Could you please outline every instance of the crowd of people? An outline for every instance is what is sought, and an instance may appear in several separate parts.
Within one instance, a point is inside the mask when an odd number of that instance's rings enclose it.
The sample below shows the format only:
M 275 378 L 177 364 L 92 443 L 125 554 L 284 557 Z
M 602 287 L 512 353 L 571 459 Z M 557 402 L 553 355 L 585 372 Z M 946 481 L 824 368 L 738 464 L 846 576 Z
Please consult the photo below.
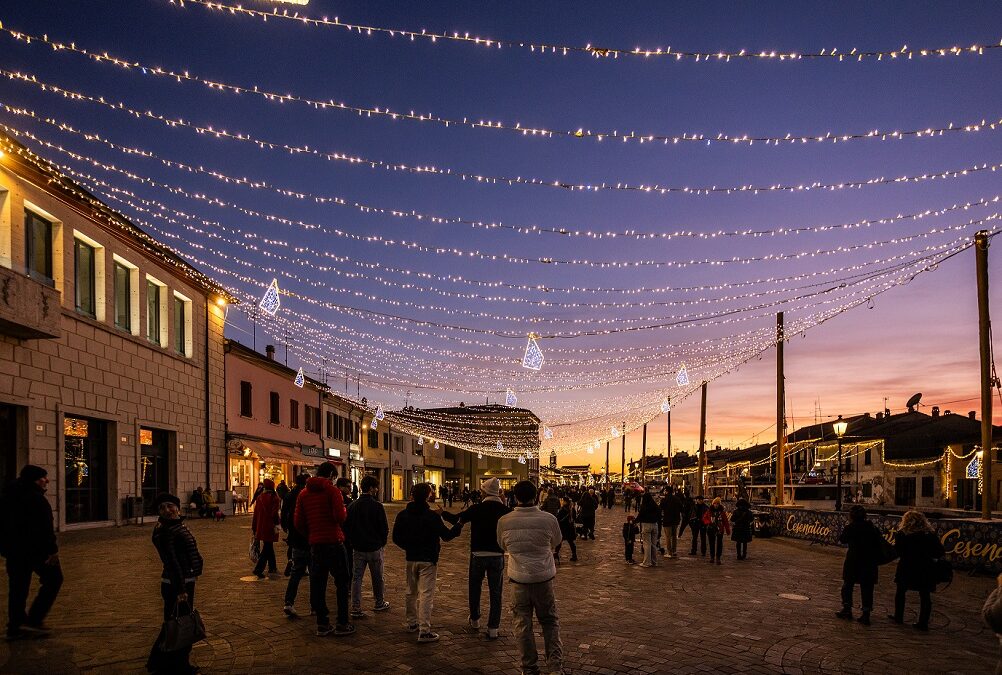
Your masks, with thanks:
M 389 609 L 383 577 L 384 550 L 389 541 L 403 550 L 406 562 L 405 627 L 421 644 L 439 640 L 432 619 L 442 543 L 456 538 L 469 524 L 468 625 L 490 641 L 500 637 L 504 580 L 511 584 L 511 621 L 523 673 L 540 673 L 533 624 L 540 623 L 548 670 L 562 673 L 563 655 L 554 583 L 563 543 L 568 542 L 572 561 L 578 561 L 576 539 L 595 540 L 595 510 L 612 507 L 608 490 L 545 485 L 540 489 L 524 480 L 504 492 L 496 478 L 485 480 L 476 496 L 460 493 L 465 507 L 455 514 L 434 503 L 435 487 L 425 482 L 414 486 L 407 506 L 396 515 L 392 528 L 379 498 L 380 486 L 376 477 L 364 477 L 359 488 L 337 475 L 335 465 L 320 464 L 315 476 L 297 475 L 292 488 L 263 480 L 252 518 L 254 574 L 263 579 L 265 569 L 277 576 L 276 544 L 283 536 L 288 545 L 284 613 L 291 619 L 298 618 L 296 603 L 300 582 L 309 575 L 309 607 L 316 620 L 316 636 L 349 636 L 356 631 L 353 621 L 369 616 L 362 606 L 363 577 L 368 569 L 375 613 Z M 896 560 L 894 610 L 888 617 L 894 624 L 903 624 L 908 593 L 918 593 L 919 607 L 914 629 L 927 632 L 932 609 L 931 593 L 950 576 L 943 546 L 923 513 L 906 511 L 893 537 L 886 537 L 869 521 L 863 505 L 853 505 L 839 539 L 846 546 L 839 618 L 870 625 L 879 567 Z M 63 584 L 45 470 L 28 464 L 3 495 L 0 553 L 6 558 L 9 588 L 8 639 L 46 636 L 51 630 L 43 623 Z M 644 567 L 657 567 L 659 557 L 677 559 L 678 542 L 688 528 L 691 537 L 690 554 L 720 565 L 726 535 L 735 543 L 735 560 L 746 561 L 755 521 L 749 503 L 741 498 L 730 511 L 717 498 L 711 501 L 666 487 L 634 491 L 622 530 L 625 562 L 633 564 L 637 537 L 641 543 Z M 159 673 L 196 673 L 199 669 L 190 663 L 191 642 L 180 639 L 170 623 L 194 614 L 195 586 L 204 566 L 195 538 L 184 522 L 181 499 L 164 493 L 153 503 L 159 517 L 151 539 L 163 565 L 160 584 L 164 623 L 149 653 L 147 669 Z M 1002 577 L 983 606 L 984 621 L 1002 638 Z M 328 579 L 334 580 L 336 604 L 333 621 L 327 603 Z M 35 599 L 26 611 L 32 576 L 41 582 Z M 488 587 L 487 619 L 484 627 L 481 598 L 485 579 Z M 854 587 L 860 587 L 861 615 L 854 617 Z

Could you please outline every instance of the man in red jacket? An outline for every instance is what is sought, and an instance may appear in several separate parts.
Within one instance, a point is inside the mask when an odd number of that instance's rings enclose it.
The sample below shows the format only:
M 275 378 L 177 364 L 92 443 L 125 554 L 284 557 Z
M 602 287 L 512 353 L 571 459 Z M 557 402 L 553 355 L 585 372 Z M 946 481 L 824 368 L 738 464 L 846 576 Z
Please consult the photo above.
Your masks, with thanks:
M 307 537 L 311 550 L 310 577 L 310 602 L 317 619 L 317 635 L 322 637 L 333 633 L 337 636 L 351 635 L 356 629 L 349 621 L 349 602 L 350 578 L 346 550 L 344 545 L 345 537 L 341 527 L 346 519 L 346 510 L 341 493 L 334 485 L 331 479 L 337 469 L 329 462 L 318 466 L 317 476 L 309 479 L 305 489 L 298 495 L 293 522 L 297 530 Z M 326 597 L 328 575 L 333 576 L 336 588 L 337 611 L 336 626 L 331 626 Z

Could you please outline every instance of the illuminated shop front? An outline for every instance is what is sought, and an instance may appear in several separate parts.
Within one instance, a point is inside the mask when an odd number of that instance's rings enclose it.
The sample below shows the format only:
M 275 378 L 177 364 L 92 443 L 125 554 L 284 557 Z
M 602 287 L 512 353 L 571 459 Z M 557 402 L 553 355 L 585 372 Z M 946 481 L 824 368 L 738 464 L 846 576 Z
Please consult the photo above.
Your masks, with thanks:
M 66 416 L 64 420 L 64 473 L 66 516 L 66 523 L 76 523 L 104 521 L 108 519 L 108 446 L 107 423 L 99 420 Z
M 154 504 L 157 494 L 170 492 L 170 436 L 168 432 L 163 430 L 146 428 L 140 428 L 140 478 L 145 515 L 156 515 Z

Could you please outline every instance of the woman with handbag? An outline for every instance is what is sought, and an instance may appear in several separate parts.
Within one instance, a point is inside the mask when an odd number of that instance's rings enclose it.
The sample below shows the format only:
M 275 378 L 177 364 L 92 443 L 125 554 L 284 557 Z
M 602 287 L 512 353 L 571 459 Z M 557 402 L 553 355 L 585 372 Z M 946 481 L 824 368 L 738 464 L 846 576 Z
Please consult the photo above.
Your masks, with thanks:
M 554 558 L 559 564 L 559 553 L 563 542 L 567 541 L 571 550 L 570 562 L 577 562 L 577 554 L 575 541 L 577 537 L 574 508 L 573 504 L 567 496 L 561 498 L 561 505 L 556 515 L 560 529 L 562 538 L 560 543 L 554 552 Z
M 920 607 L 918 620 L 912 627 L 922 631 L 927 631 L 931 612 L 931 594 L 937 584 L 936 560 L 945 556 L 945 549 L 924 515 L 920 512 L 912 510 L 904 514 L 895 537 L 894 546 L 900 558 L 895 576 L 897 587 L 895 598 L 895 613 L 888 617 L 897 624 L 903 623 L 905 599 L 907 591 L 919 591 Z
M 277 573 L 277 561 L 273 545 L 279 540 L 281 500 L 275 490 L 275 485 L 272 479 L 263 480 L 264 490 L 257 499 L 252 521 L 252 529 L 255 541 L 263 543 L 253 573 L 260 579 L 265 578 L 264 569 L 267 564 L 269 572 L 273 574 Z
M 740 561 L 747 558 L 748 543 L 752 541 L 753 535 L 753 530 L 754 516 L 751 511 L 749 502 L 743 498 L 739 498 L 736 502 L 735 509 L 731 516 L 732 533 L 731 538 L 736 544 L 736 559 Z
M 203 561 L 198 551 L 195 539 L 183 522 L 183 518 L 180 514 L 180 500 L 174 495 L 160 494 L 153 503 L 159 514 L 158 522 L 153 531 L 152 540 L 163 564 L 160 587 L 164 606 L 163 611 L 164 623 L 148 657 L 147 668 L 152 673 L 182 674 L 199 672 L 198 668 L 190 664 L 189 660 L 192 644 L 205 636 L 201 621 L 193 607 L 196 578 L 202 574 Z
M 838 618 L 852 620 L 853 592 L 856 583 L 860 586 L 862 613 L 857 622 L 870 626 L 870 615 L 872 611 L 874 588 L 878 579 L 878 567 L 881 563 L 882 549 L 884 541 L 880 532 L 866 517 L 866 509 L 858 504 L 851 507 L 849 511 L 850 522 L 844 527 L 838 540 L 848 547 L 844 561 L 842 575 L 843 583 L 841 592 L 842 610 L 835 613 Z

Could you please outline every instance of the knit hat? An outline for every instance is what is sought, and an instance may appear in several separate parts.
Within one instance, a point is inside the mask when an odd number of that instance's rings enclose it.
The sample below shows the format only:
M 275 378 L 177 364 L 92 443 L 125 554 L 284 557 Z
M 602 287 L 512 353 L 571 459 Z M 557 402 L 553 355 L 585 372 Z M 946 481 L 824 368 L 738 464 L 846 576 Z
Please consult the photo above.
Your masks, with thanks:
M 160 493 L 155 499 L 153 505 L 153 509 L 159 510 L 160 506 L 165 503 L 171 503 L 180 508 L 180 500 L 178 497 L 168 493 Z
M 482 483 L 481 489 L 488 497 L 498 497 L 500 493 L 500 484 L 498 478 L 490 478 Z
M 275 484 L 272 479 L 267 478 L 263 480 L 263 485 L 265 490 L 275 490 Z
M 20 478 L 29 482 L 35 482 L 42 478 L 47 476 L 47 471 L 39 466 L 28 464 L 23 467 L 20 472 Z

